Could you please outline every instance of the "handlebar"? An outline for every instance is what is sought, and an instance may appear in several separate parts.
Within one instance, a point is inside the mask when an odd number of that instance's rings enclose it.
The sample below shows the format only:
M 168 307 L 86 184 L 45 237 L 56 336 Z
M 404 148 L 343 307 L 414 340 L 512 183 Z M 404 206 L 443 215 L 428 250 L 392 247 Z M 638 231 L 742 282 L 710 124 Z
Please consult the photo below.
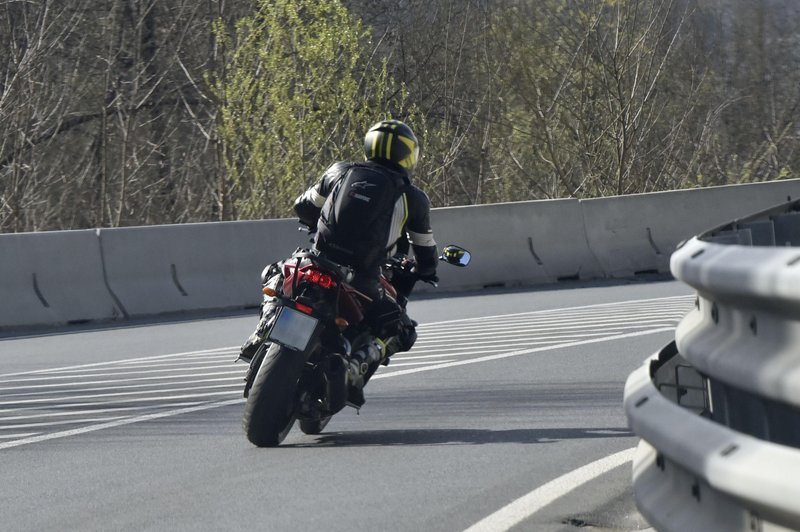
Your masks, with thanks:
M 412 258 L 406 255 L 396 255 L 386 259 L 385 266 L 394 272 L 404 276 L 413 277 L 415 280 L 424 282 L 432 286 L 437 287 L 438 285 L 438 277 L 423 279 L 420 276 L 415 270 L 416 266 L 416 261 Z

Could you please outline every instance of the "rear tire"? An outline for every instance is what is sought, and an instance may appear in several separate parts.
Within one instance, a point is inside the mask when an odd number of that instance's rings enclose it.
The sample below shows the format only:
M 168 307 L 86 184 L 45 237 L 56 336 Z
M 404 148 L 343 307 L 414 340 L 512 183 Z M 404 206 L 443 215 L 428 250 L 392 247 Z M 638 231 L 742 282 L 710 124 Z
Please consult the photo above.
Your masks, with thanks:
M 301 430 L 304 434 L 311 435 L 315 435 L 320 434 L 329 422 L 333 416 L 328 416 L 319 419 L 313 420 L 300 420 L 300 426 Z
M 274 343 L 265 355 L 249 393 L 244 412 L 243 425 L 248 440 L 255 445 L 261 447 L 277 446 L 282 442 L 291 429 L 296 418 L 296 395 L 297 385 L 305 363 L 305 357 L 303 353 L 291 350 Z

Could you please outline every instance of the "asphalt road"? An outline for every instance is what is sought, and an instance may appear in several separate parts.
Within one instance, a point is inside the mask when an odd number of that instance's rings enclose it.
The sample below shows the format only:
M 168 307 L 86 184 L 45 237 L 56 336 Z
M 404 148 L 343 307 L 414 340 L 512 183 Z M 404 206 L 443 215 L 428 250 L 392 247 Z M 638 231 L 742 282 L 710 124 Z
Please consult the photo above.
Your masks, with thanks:
M 305 436 L 296 428 L 280 448 L 258 449 L 247 443 L 241 428 L 240 380 L 245 367 L 232 364 L 237 347 L 255 324 L 254 316 L 244 315 L 57 332 L 0 340 L 0 529 L 5 530 L 384 530 L 577 530 L 588 525 L 600 530 L 638 530 L 648 527 L 635 510 L 629 485 L 629 451 L 637 442 L 628 430 L 622 406 L 622 389 L 628 374 L 672 338 L 672 330 L 694 301 L 688 288 L 672 281 L 628 284 L 560 285 L 546 289 L 455 294 L 412 302 L 409 313 L 421 322 L 418 345 L 380 370 L 366 390 L 367 403 L 359 413 L 349 408 L 336 416 L 320 436 Z

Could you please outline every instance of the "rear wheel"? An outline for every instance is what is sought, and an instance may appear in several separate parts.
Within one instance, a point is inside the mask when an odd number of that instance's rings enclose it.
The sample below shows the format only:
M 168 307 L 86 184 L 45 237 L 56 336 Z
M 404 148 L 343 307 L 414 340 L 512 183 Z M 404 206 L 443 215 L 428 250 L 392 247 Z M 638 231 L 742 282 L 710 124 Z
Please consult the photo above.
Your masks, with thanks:
M 300 427 L 302 432 L 308 435 L 316 435 L 321 433 L 325 427 L 329 422 L 333 416 L 328 416 L 319 419 L 311 420 L 300 420 Z
M 280 444 L 289 432 L 296 418 L 296 395 L 297 385 L 305 363 L 305 357 L 303 353 L 291 350 L 274 343 L 265 355 L 249 393 L 244 412 L 243 424 L 248 440 L 259 447 L 276 446 Z

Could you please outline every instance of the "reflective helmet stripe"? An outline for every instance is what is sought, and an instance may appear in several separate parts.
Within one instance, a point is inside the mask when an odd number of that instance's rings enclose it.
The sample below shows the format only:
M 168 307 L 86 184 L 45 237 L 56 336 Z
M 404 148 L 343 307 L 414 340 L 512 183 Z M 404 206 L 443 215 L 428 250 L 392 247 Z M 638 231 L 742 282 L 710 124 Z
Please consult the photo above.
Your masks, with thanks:
M 385 157 L 386 159 L 391 160 L 391 151 L 394 134 L 390 133 L 387 137 L 386 148 L 385 153 L 386 151 Z
M 372 151 L 373 157 L 378 155 L 377 151 L 378 141 L 380 135 L 379 132 L 375 131 L 373 132 L 372 133 L 373 137 L 372 144 Z

